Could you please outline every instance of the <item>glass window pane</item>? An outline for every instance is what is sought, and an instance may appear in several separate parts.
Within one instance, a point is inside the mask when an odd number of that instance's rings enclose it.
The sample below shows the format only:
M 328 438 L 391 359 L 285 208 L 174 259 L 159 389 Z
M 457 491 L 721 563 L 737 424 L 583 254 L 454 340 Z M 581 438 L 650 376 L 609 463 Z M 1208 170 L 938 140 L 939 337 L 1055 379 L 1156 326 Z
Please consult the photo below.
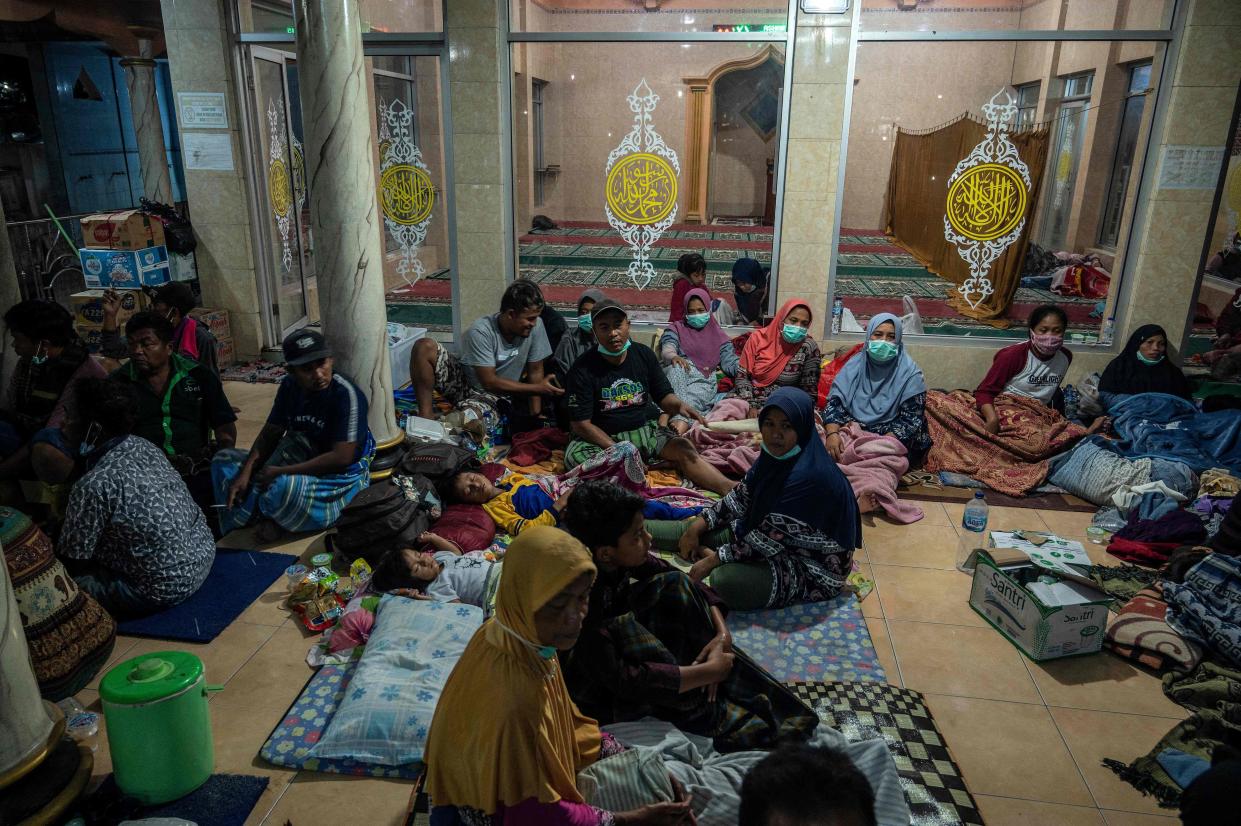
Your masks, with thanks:
M 548 300 L 565 314 L 573 314 L 581 291 L 596 286 L 628 303 L 634 320 L 666 321 L 680 257 L 697 254 L 705 259 L 707 288 L 732 307 L 731 265 L 740 257 L 750 257 L 769 267 L 774 234 L 775 170 L 778 159 L 784 60 L 782 44 L 740 43 L 521 43 L 512 45 L 516 224 L 521 275 L 539 282 Z M 653 135 L 637 134 L 633 105 L 649 114 Z
M 510 0 L 510 29 L 515 32 L 697 32 L 730 31 L 744 32 L 785 31 L 787 22 L 787 5 L 781 2 L 743 3 L 722 3 L 717 0 L 694 1 L 656 4 L 657 8 L 649 8 L 650 4 L 609 0 Z
M 926 334 L 1021 337 L 1025 318 L 1036 305 L 1053 300 L 1065 308 L 1078 341 L 1096 337 L 1118 288 L 1132 213 L 1151 119 L 1145 93 L 1130 93 L 1138 61 L 1149 86 L 1156 86 L 1164 48 L 1156 43 L 996 42 L 862 43 L 858 45 L 836 272 L 836 294 L 862 324 L 877 312 L 909 313 L 916 308 Z M 986 141 L 991 115 L 998 119 L 1007 94 L 1012 97 L 1001 139 Z M 890 84 L 892 73 L 937 80 L 928 84 Z M 977 250 L 987 262 L 972 270 L 962 251 Z M 1053 92 L 1040 100 L 1041 88 Z
M 1156 30 L 1169 28 L 1174 0 L 1040 0 L 952 0 L 945 2 L 898 3 L 893 0 L 862 0 L 861 27 L 864 31 L 929 31 L 1016 30 Z
M 363 32 L 442 32 L 441 0 L 358 0 Z M 296 26 L 294 0 L 237 0 L 241 33 L 293 34 Z
M 1206 354 L 1215 349 L 1220 354 L 1207 357 L 1206 361 L 1214 363 L 1223 356 L 1221 351 L 1229 351 L 1241 343 L 1241 332 L 1236 321 L 1241 314 L 1241 121 L 1234 111 L 1235 132 L 1224 158 L 1222 189 L 1216 214 L 1208 227 L 1206 260 L 1196 304 L 1206 306 L 1215 319 L 1222 319 L 1218 325 L 1197 326 L 1186 342 L 1184 355 Z

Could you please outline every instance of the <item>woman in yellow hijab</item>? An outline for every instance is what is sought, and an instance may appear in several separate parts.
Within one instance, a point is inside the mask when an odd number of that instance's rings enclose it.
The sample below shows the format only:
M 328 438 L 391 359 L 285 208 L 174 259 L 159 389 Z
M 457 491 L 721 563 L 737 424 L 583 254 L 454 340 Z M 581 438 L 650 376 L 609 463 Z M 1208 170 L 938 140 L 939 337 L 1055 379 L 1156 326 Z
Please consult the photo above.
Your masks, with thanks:
M 427 789 L 432 802 L 432 826 L 525 826 L 599 826 L 691 823 L 693 819 L 687 801 L 655 804 L 631 812 L 609 813 L 587 805 L 575 786 L 578 771 L 622 747 L 602 735 L 595 721 L 582 715 L 569 697 L 555 652 L 571 648 L 580 633 L 596 569 L 585 547 L 570 535 L 550 526 L 529 527 L 509 546 L 494 616 L 477 631 L 446 683 L 433 720 L 427 748 Z

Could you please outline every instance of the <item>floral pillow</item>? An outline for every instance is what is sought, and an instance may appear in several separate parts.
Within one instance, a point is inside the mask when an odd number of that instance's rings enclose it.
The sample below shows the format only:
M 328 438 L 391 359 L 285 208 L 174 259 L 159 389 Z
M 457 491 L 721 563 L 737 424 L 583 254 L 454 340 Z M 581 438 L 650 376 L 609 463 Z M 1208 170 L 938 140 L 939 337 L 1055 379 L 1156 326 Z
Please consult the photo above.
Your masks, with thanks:
M 393 767 L 422 760 L 434 711 L 445 682 L 483 618 L 482 609 L 469 605 L 410 599 L 386 594 L 379 603 L 375 626 L 346 694 L 322 738 L 312 750 L 312 757 L 350 759 Z

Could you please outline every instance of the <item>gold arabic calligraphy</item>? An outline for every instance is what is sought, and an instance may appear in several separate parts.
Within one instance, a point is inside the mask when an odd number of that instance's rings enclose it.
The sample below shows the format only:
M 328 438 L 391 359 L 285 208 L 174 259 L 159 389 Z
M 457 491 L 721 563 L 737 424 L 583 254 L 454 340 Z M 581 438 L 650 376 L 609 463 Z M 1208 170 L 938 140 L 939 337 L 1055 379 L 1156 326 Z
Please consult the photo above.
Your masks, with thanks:
M 1027 204 L 1027 191 L 1023 179 L 1008 166 L 992 163 L 985 163 L 971 168 L 959 177 L 949 188 L 946 207 L 947 218 L 955 231 L 969 239 L 979 241 L 989 241 L 1009 234 L 1024 217 Z
M 406 225 L 418 224 L 428 219 L 434 204 L 434 188 L 429 176 L 422 168 L 406 164 L 400 164 L 387 169 L 381 177 L 380 186 L 381 203 L 385 217 L 399 224 Z
M 622 221 L 639 226 L 655 224 L 665 218 L 676 206 L 677 182 L 674 170 L 664 158 L 650 153 L 633 153 L 619 160 L 608 175 L 605 187 L 605 198 L 613 213 Z

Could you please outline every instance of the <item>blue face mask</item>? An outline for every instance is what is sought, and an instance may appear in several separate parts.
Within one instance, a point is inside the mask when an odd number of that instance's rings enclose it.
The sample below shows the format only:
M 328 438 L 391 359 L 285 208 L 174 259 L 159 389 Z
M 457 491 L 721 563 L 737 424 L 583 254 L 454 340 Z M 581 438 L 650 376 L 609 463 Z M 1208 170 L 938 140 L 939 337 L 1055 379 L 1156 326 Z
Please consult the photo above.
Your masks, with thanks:
M 632 343 L 632 339 L 628 339 L 621 348 L 620 350 L 614 352 L 607 349 L 601 344 L 597 344 L 597 349 L 602 355 L 612 357 L 617 357 L 625 353 L 630 347 Z
M 867 341 L 867 349 L 871 358 L 877 362 L 881 363 L 885 363 L 895 358 L 898 352 L 898 348 L 894 343 L 879 339 L 875 339 Z
M 592 332 L 592 314 L 588 313 L 577 316 L 577 324 L 580 330 L 587 332 Z
M 797 344 L 802 342 L 806 338 L 808 333 L 808 329 L 795 324 L 785 323 L 782 328 L 782 337 L 789 343 Z
M 685 317 L 686 324 L 695 329 L 702 329 L 709 323 L 710 315 L 708 312 L 688 314 Z
M 762 446 L 762 450 L 774 459 L 781 461 L 792 459 L 802 452 L 802 448 L 800 445 L 796 445 L 790 450 L 783 455 L 777 456 L 770 451 L 765 443 Z
M 1164 361 L 1165 356 L 1161 354 L 1158 358 L 1152 359 L 1148 358 L 1139 351 L 1136 354 L 1139 361 L 1144 364 L 1152 366 Z
M 34 355 L 30 359 L 30 364 L 33 366 L 39 366 L 45 364 L 49 358 L 42 343 L 40 343 Z

